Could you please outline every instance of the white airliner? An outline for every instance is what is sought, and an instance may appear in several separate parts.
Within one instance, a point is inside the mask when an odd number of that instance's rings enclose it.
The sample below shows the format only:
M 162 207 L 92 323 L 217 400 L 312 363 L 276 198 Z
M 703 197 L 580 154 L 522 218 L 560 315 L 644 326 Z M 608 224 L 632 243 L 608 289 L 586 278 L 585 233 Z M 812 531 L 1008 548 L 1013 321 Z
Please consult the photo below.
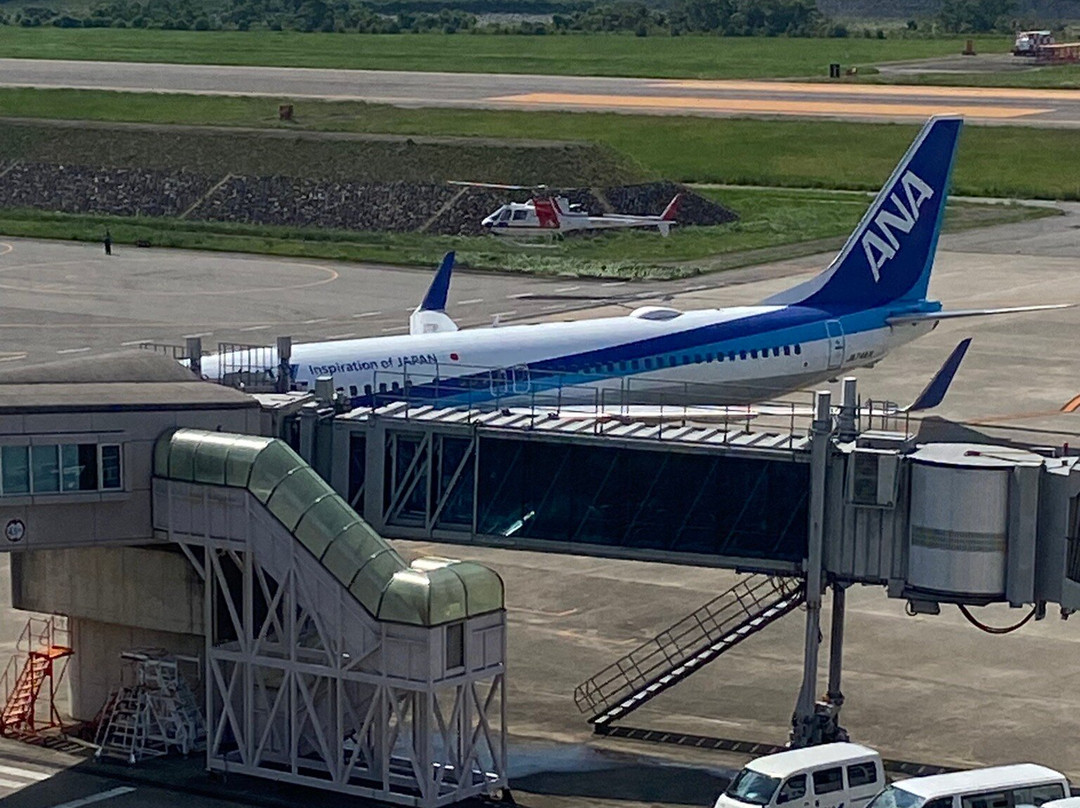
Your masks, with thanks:
M 933 117 L 922 130 L 835 259 L 821 275 L 752 306 L 686 311 L 648 305 L 625 316 L 459 331 L 445 311 L 454 255 L 447 254 L 420 306 L 412 314 L 408 335 L 294 345 L 289 368 L 293 386 L 309 388 L 319 376 L 332 375 L 334 383 L 357 406 L 399 399 L 443 405 L 509 403 L 558 394 L 563 402 L 579 397 L 592 402 L 596 388 L 618 389 L 626 404 L 626 389 L 640 389 L 644 404 L 692 397 L 692 404 L 748 404 L 813 385 L 855 368 L 874 365 L 892 350 L 930 331 L 943 319 L 1059 308 L 1071 304 L 949 311 L 926 297 L 962 122 L 958 116 Z M 208 379 L 239 370 L 269 380 L 278 372 L 276 357 L 266 351 L 260 367 L 245 365 L 244 353 L 205 357 L 201 366 Z

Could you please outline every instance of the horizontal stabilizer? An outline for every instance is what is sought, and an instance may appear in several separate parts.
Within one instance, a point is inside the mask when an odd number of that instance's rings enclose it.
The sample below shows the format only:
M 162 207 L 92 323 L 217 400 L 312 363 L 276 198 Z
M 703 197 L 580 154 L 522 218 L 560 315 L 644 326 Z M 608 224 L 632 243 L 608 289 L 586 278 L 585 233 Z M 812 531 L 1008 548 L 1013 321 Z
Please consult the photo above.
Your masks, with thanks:
M 986 309 L 977 309 L 913 313 L 890 316 L 886 320 L 887 324 L 892 326 L 910 323 L 923 322 L 969 317 L 1019 313 L 1046 310 L 1069 308 L 1075 305 L 1071 303 L 1053 304 Z
M 914 412 L 933 408 L 939 405 L 943 399 L 971 343 L 971 338 L 967 337 L 959 343 L 927 385 L 916 398 L 912 404 L 905 408 L 903 412 Z

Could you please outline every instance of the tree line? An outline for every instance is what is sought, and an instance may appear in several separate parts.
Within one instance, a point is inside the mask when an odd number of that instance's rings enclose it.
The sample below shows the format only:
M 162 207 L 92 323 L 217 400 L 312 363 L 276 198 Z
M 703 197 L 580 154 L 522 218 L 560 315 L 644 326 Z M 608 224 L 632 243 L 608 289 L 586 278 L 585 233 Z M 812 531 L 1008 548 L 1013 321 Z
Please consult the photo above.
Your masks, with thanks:
M 377 33 L 509 33 L 535 35 L 587 32 L 633 33 L 638 36 L 700 34 L 739 36 L 845 37 L 852 34 L 844 24 L 828 20 L 817 8 L 815 0 L 669 0 L 661 6 L 636 0 L 593 2 L 589 0 L 411 0 L 102 0 L 79 14 L 59 6 L 27 6 L 6 11 L 0 0 L 0 24 L 70 28 L 147 28 L 171 30 L 272 30 Z M 948 33 L 981 33 L 1012 30 L 1016 0 L 945 0 L 936 21 Z M 525 17 L 511 22 L 485 20 L 483 15 L 496 13 Z M 918 29 L 917 23 L 910 21 L 907 32 Z

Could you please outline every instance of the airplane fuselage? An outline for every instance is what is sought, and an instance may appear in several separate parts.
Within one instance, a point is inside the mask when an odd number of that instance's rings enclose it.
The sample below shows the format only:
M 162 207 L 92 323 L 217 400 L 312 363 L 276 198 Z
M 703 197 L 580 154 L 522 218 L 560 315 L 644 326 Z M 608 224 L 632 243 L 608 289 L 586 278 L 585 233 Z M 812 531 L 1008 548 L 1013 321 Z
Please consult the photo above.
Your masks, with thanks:
M 619 391 L 609 401 L 644 403 L 686 401 L 736 405 L 770 398 L 828 379 L 853 368 L 875 364 L 892 349 L 929 331 L 932 322 L 890 327 L 884 319 L 896 309 L 865 310 L 844 314 L 797 306 L 754 306 L 680 312 L 649 306 L 628 316 L 550 323 L 294 345 L 290 363 L 294 386 L 310 389 L 319 376 L 333 375 L 334 386 L 358 406 L 395 396 L 446 405 L 526 400 L 599 401 L 600 391 Z M 276 356 L 262 359 L 263 368 L 245 367 L 242 354 L 209 357 L 202 371 L 209 377 L 241 370 L 247 372 L 274 367 Z

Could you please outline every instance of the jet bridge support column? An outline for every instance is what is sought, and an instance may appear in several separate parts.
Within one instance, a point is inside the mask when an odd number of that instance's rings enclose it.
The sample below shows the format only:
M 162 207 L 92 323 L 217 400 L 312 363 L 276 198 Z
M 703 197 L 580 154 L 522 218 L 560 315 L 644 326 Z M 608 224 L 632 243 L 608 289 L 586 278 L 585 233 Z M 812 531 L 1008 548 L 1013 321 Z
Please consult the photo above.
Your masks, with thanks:
M 825 486 L 832 431 L 831 396 L 828 391 L 818 391 L 815 395 L 815 417 L 811 429 L 811 452 L 809 526 L 805 589 L 807 614 L 805 639 L 803 681 L 792 720 L 791 747 L 804 747 L 818 742 L 816 701 L 818 656 L 823 576 L 823 534 L 825 511 Z

